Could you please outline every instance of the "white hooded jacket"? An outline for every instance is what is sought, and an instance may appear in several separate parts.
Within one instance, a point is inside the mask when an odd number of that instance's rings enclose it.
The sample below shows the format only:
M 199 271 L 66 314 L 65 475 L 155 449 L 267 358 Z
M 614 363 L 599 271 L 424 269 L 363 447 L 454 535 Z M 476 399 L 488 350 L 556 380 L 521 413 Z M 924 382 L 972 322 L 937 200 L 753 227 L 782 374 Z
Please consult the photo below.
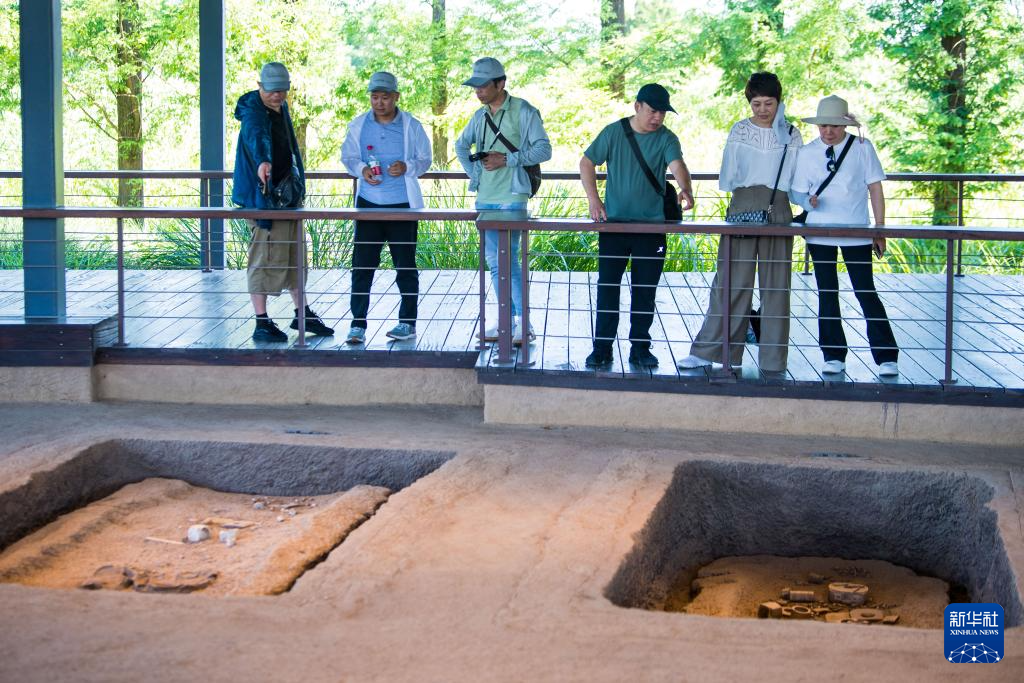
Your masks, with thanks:
M 404 178 L 410 208 L 423 208 L 424 202 L 418 179 L 422 175 L 429 170 L 431 163 L 431 147 L 430 142 L 420 122 L 406 111 L 400 109 L 404 137 L 403 160 L 407 166 Z M 361 192 L 363 180 L 362 173 L 367 164 L 362 161 L 360 143 L 363 126 L 368 116 L 372 116 L 372 111 L 358 116 L 349 124 L 344 142 L 341 149 L 341 160 L 350 174 L 357 178 L 357 195 Z

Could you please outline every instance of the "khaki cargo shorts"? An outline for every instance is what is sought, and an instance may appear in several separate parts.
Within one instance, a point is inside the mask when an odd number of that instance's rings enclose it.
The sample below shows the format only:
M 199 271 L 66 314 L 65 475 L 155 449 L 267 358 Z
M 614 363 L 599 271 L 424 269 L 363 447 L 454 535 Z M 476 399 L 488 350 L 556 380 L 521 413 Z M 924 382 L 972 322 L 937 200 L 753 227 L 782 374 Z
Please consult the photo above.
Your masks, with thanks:
M 284 290 L 298 289 L 298 282 L 296 263 L 296 244 L 297 222 L 289 220 L 273 220 L 271 231 L 257 227 L 255 220 L 247 220 L 252 236 L 248 251 L 247 281 L 249 294 L 264 294 L 277 297 Z

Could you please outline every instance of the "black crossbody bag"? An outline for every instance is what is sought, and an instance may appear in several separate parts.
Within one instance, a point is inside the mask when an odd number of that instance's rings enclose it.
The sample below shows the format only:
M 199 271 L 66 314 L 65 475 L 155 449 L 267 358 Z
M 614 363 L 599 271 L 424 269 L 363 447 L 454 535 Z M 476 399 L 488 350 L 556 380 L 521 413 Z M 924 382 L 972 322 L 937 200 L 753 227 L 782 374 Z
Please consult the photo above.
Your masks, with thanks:
M 523 167 L 528 176 L 531 188 L 530 193 L 530 197 L 535 196 L 539 189 L 542 179 L 542 174 L 540 164 L 536 164 Z M 512 153 L 516 153 L 520 150 L 508 140 L 501 132 L 491 117 L 489 112 L 485 112 L 485 118 L 486 122 L 497 139 Z
M 658 180 L 643 157 L 628 118 L 622 118 L 620 122 L 631 148 L 645 175 L 658 194 L 662 196 L 664 216 L 667 222 L 682 221 L 681 206 L 679 202 L 676 188 L 666 179 L 663 186 Z
M 814 195 L 819 197 L 823 191 L 827 188 L 834 178 L 853 143 L 856 136 L 850 134 L 846 143 L 839 156 L 836 160 L 834 168 L 820 185 Z M 808 211 L 804 210 L 798 215 L 793 218 L 794 223 L 804 224 L 808 217 Z

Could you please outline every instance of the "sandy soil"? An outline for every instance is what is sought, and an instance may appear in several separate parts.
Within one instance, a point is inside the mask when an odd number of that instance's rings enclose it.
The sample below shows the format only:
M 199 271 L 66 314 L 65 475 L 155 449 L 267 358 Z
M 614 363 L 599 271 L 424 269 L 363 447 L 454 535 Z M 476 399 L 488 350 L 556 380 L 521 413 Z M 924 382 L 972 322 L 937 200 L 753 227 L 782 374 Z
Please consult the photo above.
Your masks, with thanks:
M 723 617 L 757 618 L 759 603 L 773 600 L 784 606 L 801 605 L 838 614 L 859 608 L 829 601 L 828 583 L 833 582 L 848 582 L 868 585 L 869 593 L 863 608 L 875 608 L 887 615 L 899 615 L 897 626 L 942 629 L 944 609 L 949 603 L 949 585 L 939 579 L 921 576 L 908 569 L 884 561 L 813 557 L 790 558 L 763 555 L 759 556 L 721 558 L 700 569 L 692 583 L 682 576 L 673 588 L 665 610 Z M 790 602 L 782 598 L 783 588 L 814 592 L 816 600 L 812 602 Z M 824 622 L 826 612 L 822 611 L 814 620 Z M 813 583 L 819 577 L 825 582 Z
M 283 407 L 108 404 L 12 406 L 0 409 L 0 492 L 32 484 L 32 475 L 72 463 L 78 449 L 118 437 L 368 449 L 418 449 L 456 453 L 446 464 L 397 492 L 322 562 L 306 572 L 287 593 L 274 597 L 139 594 L 132 591 L 55 590 L 0 582 L 0 681 L 24 683 L 225 683 L 518 682 L 621 683 L 851 682 L 1024 681 L 1024 627 L 1006 629 L 1005 661 L 982 667 L 953 666 L 946 661 L 942 631 L 912 628 L 837 626 L 791 620 L 731 619 L 618 607 L 607 598 L 607 589 L 636 544 L 681 465 L 694 460 L 739 463 L 801 464 L 830 469 L 965 471 L 982 478 L 997 490 L 989 508 L 997 515 L 1016 577 L 1023 576 L 1024 449 L 815 437 L 804 438 L 579 428 L 500 427 L 484 423 L 480 410 L 437 408 L 283 406 Z M 214 514 L 206 507 L 168 525 L 166 535 L 183 535 L 187 518 Z M 221 463 L 206 450 L 182 455 L 217 469 Z M 840 461 L 808 455 L 825 450 L 859 455 Z M 20 511 L 0 508 L 10 519 Z M 235 549 L 248 542 L 244 530 Z
M 278 498 L 228 493 L 192 486 L 180 480 L 154 478 L 124 487 L 110 496 L 65 515 L 6 549 L 0 556 L 0 581 L 35 586 L 66 589 L 83 587 L 146 592 L 198 592 L 213 595 L 269 595 L 286 591 L 307 568 L 317 562 L 381 505 L 391 492 L 381 487 L 361 486 L 336 494 L 296 498 Z M 185 542 L 190 525 L 207 525 L 210 539 L 195 543 Z M 232 546 L 220 541 L 221 530 L 236 535 Z

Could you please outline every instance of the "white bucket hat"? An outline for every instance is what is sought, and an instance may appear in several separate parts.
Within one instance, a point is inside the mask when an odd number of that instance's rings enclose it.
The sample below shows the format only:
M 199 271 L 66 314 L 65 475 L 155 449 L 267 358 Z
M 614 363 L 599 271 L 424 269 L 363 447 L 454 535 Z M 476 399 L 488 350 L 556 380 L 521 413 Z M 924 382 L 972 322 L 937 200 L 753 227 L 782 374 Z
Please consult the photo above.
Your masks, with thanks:
M 861 124 L 848 112 L 848 103 L 843 99 L 833 94 L 820 100 L 817 109 L 817 115 L 813 117 L 803 118 L 802 121 L 809 124 L 846 126 L 851 125 L 859 127 Z

